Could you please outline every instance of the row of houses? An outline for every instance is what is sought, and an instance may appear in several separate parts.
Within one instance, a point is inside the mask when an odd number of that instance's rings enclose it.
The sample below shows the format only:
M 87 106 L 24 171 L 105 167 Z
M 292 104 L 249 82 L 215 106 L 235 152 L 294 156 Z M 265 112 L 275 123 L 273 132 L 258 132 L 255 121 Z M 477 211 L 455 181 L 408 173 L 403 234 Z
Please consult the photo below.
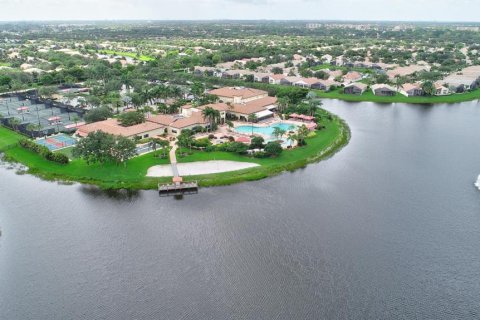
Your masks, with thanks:
M 397 92 L 403 95 L 408 97 L 419 96 L 423 96 L 425 93 L 420 83 L 408 83 L 403 85 L 397 89 L 390 85 L 386 84 L 375 84 L 371 86 L 372 94 L 379 96 L 393 96 L 397 94 Z M 346 85 L 344 89 L 344 93 L 347 94 L 361 95 L 368 90 L 368 86 L 363 83 L 351 83 L 353 84 Z M 445 86 L 439 83 L 435 83 L 435 95 L 447 95 L 452 92 Z

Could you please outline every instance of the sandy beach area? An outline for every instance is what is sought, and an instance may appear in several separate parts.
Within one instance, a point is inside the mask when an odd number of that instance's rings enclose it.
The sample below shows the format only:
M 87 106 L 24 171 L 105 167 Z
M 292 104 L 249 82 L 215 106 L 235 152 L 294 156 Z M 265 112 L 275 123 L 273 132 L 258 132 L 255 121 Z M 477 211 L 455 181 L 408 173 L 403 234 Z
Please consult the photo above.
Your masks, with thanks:
M 235 171 L 254 167 L 259 166 L 258 164 L 245 162 L 227 161 L 219 160 L 217 161 L 206 161 L 186 163 L 177 163 L 177 166 L 180 176 L 201 175 Z M 164 177 L 173 176 L 172 172 L 171 165 L 157 165 L 149 168 L 147 172 L 147 177 Z

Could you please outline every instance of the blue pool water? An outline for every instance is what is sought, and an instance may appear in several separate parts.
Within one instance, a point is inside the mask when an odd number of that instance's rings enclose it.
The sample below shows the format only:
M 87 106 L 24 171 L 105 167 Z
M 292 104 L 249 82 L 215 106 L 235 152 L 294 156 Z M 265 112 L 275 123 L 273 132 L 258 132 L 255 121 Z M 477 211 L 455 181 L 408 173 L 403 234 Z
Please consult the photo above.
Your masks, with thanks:
M 253 126 L 253 132 L 254 134 L 258 134 L 265 135 L 265 136 L 273 138 L 273 131 L 275 127 L 278 127 L 282 129 L 288 131 L 293 130 L 297 127 L 295 125 L 284 123 L 277 123 L 271 125 L 267 127 L 263 127 Z M 246 134 L 252 134 L 252 126 L 250 125 L 244 125 L 235 128 L 235 131 L 239 133 Z

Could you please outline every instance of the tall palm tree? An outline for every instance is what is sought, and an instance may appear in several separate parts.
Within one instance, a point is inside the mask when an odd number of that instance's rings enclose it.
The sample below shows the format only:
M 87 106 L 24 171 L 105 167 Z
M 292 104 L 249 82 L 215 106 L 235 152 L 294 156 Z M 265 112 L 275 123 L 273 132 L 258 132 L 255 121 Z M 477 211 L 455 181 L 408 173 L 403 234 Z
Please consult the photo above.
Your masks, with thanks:
M 277 104 L 278 106 L 278 110 L 280 113 L 284 113 L 284 112 L 288 107 L 289 103 L 289 99 L 286 97 L 279 97 L 278 100 Z
M 18 130 L 18 126 L 20 125 L 21 121 L 19 119 L 15 118 L 11 118 L 8 120 L 8 124 L 16 131 Z
M 210 124 L 210 130 L 214 129 L 213 128 L 214 123 L 220 118 L 220 112 L 210 107 L 206 107 L 202 112 L 202 114 L 204 118 L 209 120 Z
M 303 125 L 299 127 L 297 131 L 297 140 L 299 145 L 301 146 L 305 144 L 305 140 L 310 132 L 308 128 L 304 125 Z
M 290 148 L 292 146 L 292 142 L 296 141 L 297 139 L 298 141 L 298 136 L 294 133 L 289 133 L 287 137 L 287 138 L 289 141 Z
M 27 125 L 26 130 L 30 132 L 32 137 L 33 138 L 34 138 L 34 134 L 35 130 L 37 132 L 43 127 L 40 125 L 31 123 Z
M 248 116 L 248 121 L 251 122 L 251 126 L 252 134 L 253 136 L 253 127 L 254 129 L 253 123 L 257 121 L 258 119 L 256 115 L 256 114 L 253 113 Z
M 274 127 L 272 134 L 276 139 L 279 139 L 283 137 L 283 136 L 286 132 L 286 130 L 285 130 L 280 127 Z
M 172 87 L 171 88 L 170 93 L 172 97 L 177 98 L 181 98 L 183 95 L 183 93 L 180 87 L 176 86 Z

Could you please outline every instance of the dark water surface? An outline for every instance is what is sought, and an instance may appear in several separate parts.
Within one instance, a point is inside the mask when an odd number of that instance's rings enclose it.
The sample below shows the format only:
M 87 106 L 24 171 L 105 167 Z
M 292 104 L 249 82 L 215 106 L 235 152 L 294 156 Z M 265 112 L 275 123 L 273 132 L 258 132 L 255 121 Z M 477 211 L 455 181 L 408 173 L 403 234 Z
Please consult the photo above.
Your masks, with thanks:
M 183 199 L 161 198 L 154 191 L 132 194 L 108 195 L 80 185 L 67 186 L 43 181 L 27 175 L 16 175 L 14 170 L 0 169 L 0 319 L 480 319 L 480 191 L 473 185 L 480 172 L 480 103 L 474 102 L 457 105 L 428 106 L 360 104 L 326 101 L 327 108 L 347 120 L 352 130 L 352 140 L 346 148 L 329 160 L 266 180 L 226 187 L 202 189 L 200 193 Z

